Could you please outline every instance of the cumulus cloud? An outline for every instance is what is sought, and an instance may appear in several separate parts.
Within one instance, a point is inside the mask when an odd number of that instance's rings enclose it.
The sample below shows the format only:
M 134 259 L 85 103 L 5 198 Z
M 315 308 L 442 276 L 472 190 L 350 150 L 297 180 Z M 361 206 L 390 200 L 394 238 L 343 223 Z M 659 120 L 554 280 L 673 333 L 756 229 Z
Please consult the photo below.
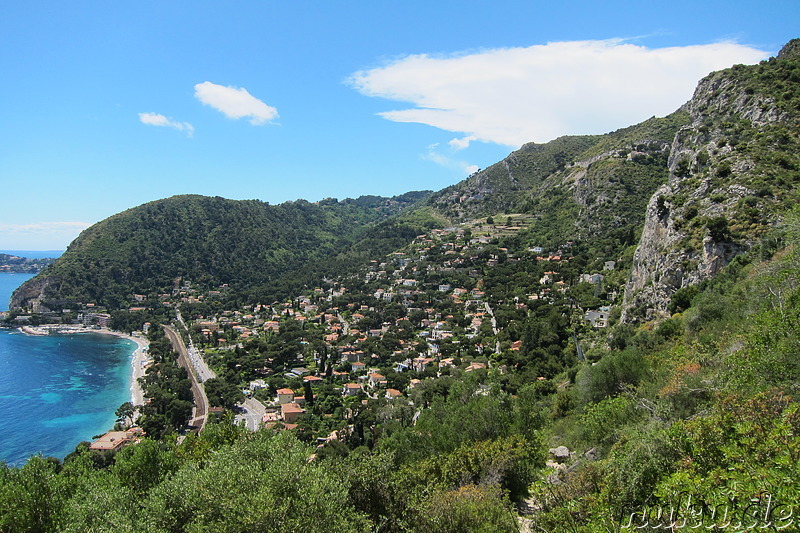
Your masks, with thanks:
M 411 55 L 380 67 L 357 72 L 349 80 L 350 84 L 364 95 L 410 103 L 414 107 L 383 112 L 379 115 L 391 121 L 420 123 L 467 135 L 449 142 L 453 148 L 463 148 L 476 140 L 517 147 L 529 141 L 544 142 L 565 134 L 598 134 L 634 124 L 653 116 L 664 116 L 674 111 L 689 99 L 698 80 L 710 72 L 739 63 L 754 63 L 769 56 L 767 52 L 735 43 L 722 43 L 653 49 L 616 40 L 557 42 L 522 48 L 497 49 L 446 57 Z
M 186 132 L 189 137 L 193 136 L 194 132 L 194 128 L 189 122 L 181 122 L 175 121 L 161 114 L 150 112 L 146 113 L 139 113 L 139 118 L 142 123 L 149 125 L 167 127 Z
M 461 150 L 465 149 L 469 146 L 472 141 L 478 140 L 478 137 L 474 135 L 470 135 L 462 138 L 455 138 L 449 141 L 448 143 L 452 149 L 457 150 Z
M 220 85 L 207 81 L 194 85 L 195 97 L 203 103 L 221 112 L 230 118 L 237 119 L 249 117 L 249 122 L 254 125 L 263 125 L 279 117 L 277 109 L 268 105 L 251 95 L 246 89 Z

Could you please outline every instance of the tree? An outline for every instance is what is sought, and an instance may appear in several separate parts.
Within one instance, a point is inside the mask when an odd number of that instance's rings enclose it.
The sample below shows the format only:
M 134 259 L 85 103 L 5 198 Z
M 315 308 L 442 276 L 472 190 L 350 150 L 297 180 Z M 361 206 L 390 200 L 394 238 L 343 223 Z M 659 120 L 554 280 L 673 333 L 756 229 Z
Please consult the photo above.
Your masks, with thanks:
M 115 412 L 116 417 L 118 422 L 126 426 L 130 426 L 133 422 L 133 418 L 136 410 L 134 406 L 131 402 L 124 402 Z
M 304 395 L 305 401 L 308 406 L 313 405 L 314 401 L 314 397 L 310 382 L 305 380 L 304 385 Z
M 240 402 L 243 401 L 244 397 L 240 388 L 234 384 L 222 378 L 219 377 L 206 380 L 203 385 L 209 402 L 212 406 L 217 406 L 231 409 Z
M 163 445 L 151 439 L 144 439 L 138 444 L 126 447 L 115 456 L 115 462 L 110 471 L 118 477 L 120 484 L 129 488 L 139 495 L 144 495 L 153 487 L 157 485 L 166 477 L 178 469 L 179 461 L 177 457 Z

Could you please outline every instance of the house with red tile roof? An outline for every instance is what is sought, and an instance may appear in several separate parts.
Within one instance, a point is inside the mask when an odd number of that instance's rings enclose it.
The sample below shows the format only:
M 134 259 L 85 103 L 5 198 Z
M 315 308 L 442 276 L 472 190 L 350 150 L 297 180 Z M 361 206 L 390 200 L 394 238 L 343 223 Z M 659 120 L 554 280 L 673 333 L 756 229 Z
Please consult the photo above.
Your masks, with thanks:
M 300 405 L 294 402 L 283 404 L 281 406 L 281 415 L 284 423 L 289 424 L 295 423 L 301 414 L 305 413 L 305 410 L 300 407 Z
M 125 431 L 114 431 L 108 432 L 90 444 L 89 449 L 102 454 L 114 453 L 131 444 L 139 443 L 144 435 L 143 430 L 139 427 L 133 427 Z
M 295 395 L 292 389 L 285 388 L 277 390 L 278 397 L 277 399 L 279 404 L 281 405 L 293 402 Z
M 346 383 L 343 388 L 343 396 L 357 396 L 363 390 L 360 384 L 356 383 Z

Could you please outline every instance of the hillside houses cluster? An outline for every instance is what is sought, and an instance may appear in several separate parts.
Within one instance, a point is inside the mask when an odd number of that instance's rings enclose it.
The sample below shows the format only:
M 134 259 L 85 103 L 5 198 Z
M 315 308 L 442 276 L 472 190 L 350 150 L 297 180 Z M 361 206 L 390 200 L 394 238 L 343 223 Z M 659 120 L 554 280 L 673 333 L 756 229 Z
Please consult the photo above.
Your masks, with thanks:
M 592 270 L 586 269 L 587 261 L 571 240 L 550 249 L 529 244 L 515 249 L 500 245 L 497 236 L 520 233 L 524 225 L 514 222 L 479 229 L 476 225 L 434 230 L 416 237 L 408 247 L 367 264 L 360 272 L 329 280 L 284 300 L 226 309 L 228 286 L 201 289 L 187 280 L 177 279 L 171 291 L 156 295 L 132 294 L 129 312 L 179 308 L 194 342 L 212 367 L 226 370 L 224 377 L 266 407 L 262 424 L 291 428 L 314 416 L 327 424 L 326 429 L 335 430 L 332 420 L 346 419 L 356 405 L 379 401 L 408 403 L 431 382 L 448 375 L 488 372 L 502 373 L 530 353 L 518 326 L 532 313 L 557 302 L 574 328 L 604 329 L 613 317 L 613 299 L 619 286 L 607 281 L 615 276 L 616 262 L 602 257 Z M 88 324 L 108 324 L 110 315 L 85 303 L 76 318 Z M 582 304 L 580 293 L 593 296 L 590 308 Z
M 516 253 L 492 243 L 496 241 L 486 235 L 473 236 L 467 228 L 452 228 L 418 236 L 408 248 L 391 254 L 381 261 L 373 261 L 360 273 L 327 282 L 285 301 L 227 310 L 211 315 L 190 315 L 194 305 L 219 297 L 219 293 L 201 293 L 184 284 L 172 297 L 179 297 L 197 344 L 205 349 L 212 364 L 228 361 L 225 350 L 252 353 L 262 349 L 266 358 L 238 371 L 244 376 L 249 375 L 251 386 L 244 391 L 260 399 L 266 408 L 263 424 L 293 428 L 309 411 L 308 400 L 318 405 L 327 397 L 337 396 L 336 402 L 407 401 L 421 383 L 451 373 L 504 372 L 506 367 L 495 359 L 498 352 L 523 352 L 524 340 L 507 336 L 495 318 L 494 311 L 525 316 L 530 306 L 545 305 L 565 296 L 579 282 L 603 286 L 604 275 L 598 271 L 566 275 L 573 267 L 572 241 L 552 251 L 534 245 Z M 530 269 L 521 293 L 512 299 L 499 297 L 493 290 L 495 272 Z M 594 328 L 606 327 L 611 314 L 610 304 L 594 309 L 575 309 L 574 324 Z M 287 343 L 296 346 L 296 353 L 271 357 L 269 351 Z M 613 271 L 615 262 L 606 260 L 603 272 Z M 519 227 L 505 225 L 502 231 L 519 231 Z

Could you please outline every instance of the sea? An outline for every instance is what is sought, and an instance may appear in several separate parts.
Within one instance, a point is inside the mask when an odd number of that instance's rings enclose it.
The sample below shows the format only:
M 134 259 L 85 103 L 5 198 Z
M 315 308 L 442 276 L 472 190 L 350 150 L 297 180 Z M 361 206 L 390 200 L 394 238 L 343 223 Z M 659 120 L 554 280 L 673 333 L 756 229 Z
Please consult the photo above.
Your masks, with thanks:
M 123 402 L 130 401 L 131 357 L 137 346 L 133 341 L 114 336 L 94 333 L 83 333 L 67 335 L 29 336 L 14 329 L 0 328 L 0 460 L 14 466 L 21 466 L 31 455 L 38 454 L 64 459 L 81 441 L 89 441 L 111 429 L 116 421 L 115 411 Z M 11 292 L 33 275 L 0 273 L 0 311 L 7 310 Z

